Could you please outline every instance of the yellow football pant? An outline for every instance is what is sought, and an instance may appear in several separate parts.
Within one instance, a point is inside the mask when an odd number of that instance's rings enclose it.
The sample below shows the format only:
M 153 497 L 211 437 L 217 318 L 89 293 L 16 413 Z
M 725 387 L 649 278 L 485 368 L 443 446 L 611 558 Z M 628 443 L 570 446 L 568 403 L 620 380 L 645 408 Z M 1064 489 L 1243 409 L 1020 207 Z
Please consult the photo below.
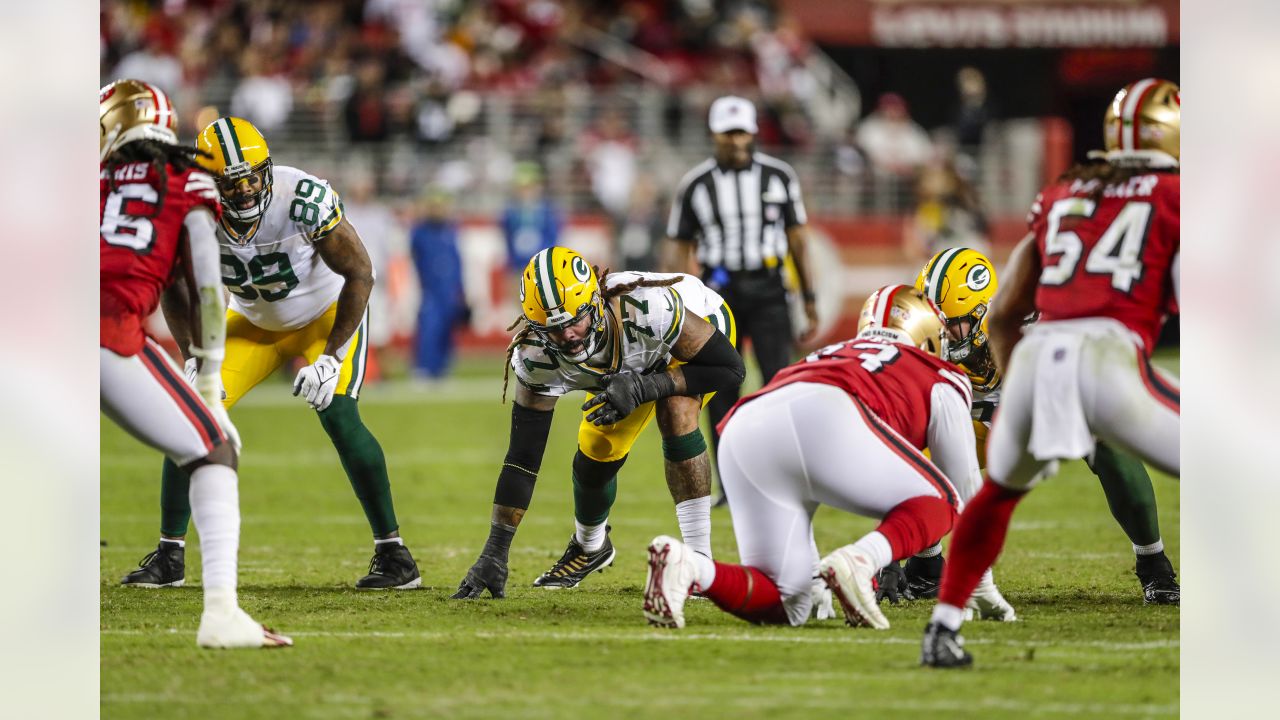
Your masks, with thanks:
M 619 460 L 628 454 L 640 434 L 652 420 L 656 411 L 654 401 L 640 406 L 616 424 L 604 426 L 597 426 L 587 420 L 585 411 L 579 428 L 578 439 L 579 448 L 588 458 L 601 462 L 609 462 Z M 736 324 L 733 314 L 725 302 L 716 312 L 703 318 L 727 337 L 736 348 Z M 704 408 L 715 393 L 708 393 L 701 399 Z M 685 363 L 673 359 L 666 367 L 673 368 Z M 588 399 L 594 395 L 588 392 Z
M 231 408 L 250 390 L 292 358 L 302 357 L 312 364 L 322 353 L 336 318 L 337 306 L 336 301 L 318 318 L 302 328 L 288 331 L 270 331 L 255 326 L 243 315 L 228 309 L 225 354 L 221 375 L 226 394 L 224 406 Z M 342 350 L 344 354 L 335 395 L 347 395 L 355 399 L 364 380 L 367 355 L 366 331 L 368 322 L 367 308 L 364 319 Z

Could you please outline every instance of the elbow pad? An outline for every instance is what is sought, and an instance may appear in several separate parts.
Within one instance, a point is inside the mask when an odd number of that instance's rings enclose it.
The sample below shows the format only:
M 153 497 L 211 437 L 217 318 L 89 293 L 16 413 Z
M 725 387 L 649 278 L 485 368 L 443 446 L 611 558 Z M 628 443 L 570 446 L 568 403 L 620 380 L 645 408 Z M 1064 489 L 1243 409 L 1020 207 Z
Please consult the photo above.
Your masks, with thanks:
M 745 367 L 741 355 L 725 335 L 720 332 L 715 332 L 693 358 L 681 368 L 685 381 L 687 395 L 699 395 L 719 391 L 731 390 L 740 386 L 745 377 Z

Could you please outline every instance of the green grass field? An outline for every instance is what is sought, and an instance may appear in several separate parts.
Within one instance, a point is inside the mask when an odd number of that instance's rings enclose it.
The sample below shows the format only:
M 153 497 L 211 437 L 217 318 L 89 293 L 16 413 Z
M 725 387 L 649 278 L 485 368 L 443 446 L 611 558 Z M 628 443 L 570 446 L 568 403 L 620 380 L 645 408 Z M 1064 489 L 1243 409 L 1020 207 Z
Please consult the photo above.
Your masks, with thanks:
M 376 594 L 355 592 L 353 582 L 365 572 L 372 546 L 363 514 L 314 414 L 279 383 L 260 387 L 231 413 L 246 443 L 241 465 L 241 603 L 257 618 L 293 636 L 297 646 L 283 651 L 199 651 L 193 641 L 201 605 L 199 551 L 188 544 L 186 588 L 158 591 L 123 588 L 116 584 L 157 541 L 160 457 L 103 420 L 101 471 L 101 710 L 104 718 L 681 717 L 812 717 L 821 712 L 859 717 L 939 712 L 951 717 L 1132 717 L 1177 715 L 1179 697 L 1179 609 L 1143 606 L 1128 542 L 1110 516 L 1097 481 L 1082 463 L 1073 463 L 1021 505 L 995 576 L 1021 618 L 1016 624 L 969 623 L 964 632 L 978 664 L 970 671 L 940 672 L 917 668 L 919 638 L 932 603 L 905 604 L 887 609 L 891 631 L 852 630 L 836 619 L 797 628 L 757 628 L 721 612 L 708 602 L 689 603 L 685 631 L 649 629 L 640 613 L 646 543 L 657 533 L 679 534 L 664 482 L 657 430 L 647 429 L 624 469 L 611 521 L 618 560 L 575 590 L 545 591 L 529 584 L 560 555 L 573 528 L 569 470 L 578 416 L 574 394 L 560 406 L 532 507 L 514 543 L 507 600 L 462 602 L 447 599 L 486 539 L 494 482 L 506 447 L 509 409 L 498 403 L 500 359 L 464 361 L 457 379 L 432 389 L 390 383 L 366 388 L 361 413 L 386 450 L 401 530 L 424 575 L 422 591 Z M 817 541 L 824 552 L 851 541 L 875 523 L 823 508 L 816 520 Z M 1165 544 L 1178 565 L 1179 488 L 1167 478 L 1155 477 Z M 714 549 L 720 559 L 737 560 L 729 512 L 714 511 Z

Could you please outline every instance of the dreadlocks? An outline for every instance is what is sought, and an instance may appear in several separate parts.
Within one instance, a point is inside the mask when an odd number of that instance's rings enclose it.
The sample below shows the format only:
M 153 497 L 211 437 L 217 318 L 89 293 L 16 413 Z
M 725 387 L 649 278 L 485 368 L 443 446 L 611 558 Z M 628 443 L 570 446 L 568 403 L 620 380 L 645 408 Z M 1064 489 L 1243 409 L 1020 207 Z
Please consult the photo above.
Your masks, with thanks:
M 608 301 L 616 297 L 630 292 L 639 288 L 668 287 L 678 283 L 682 278 L 678 276 L 662 279 L 650 279 L 640 278 L 629 283 L 623 283 L 611 288 L 607 287 L 607 281 L 613 272 L 609 268 L 602 272 L 598 265 L 592 265 L 601 287 L 601 296 L 606 305 L 606 311 L 608 311 Z M 513 338 L 507 349 L 504 367 L 502 398 L 504 405 L 509 379 L 509 371 L 514 354 L 519 345 L 525 342 L 532 331 L 523 313 L 507 328 L 507 332 L 520 328 Z
M 159 196 L 153 213 L 158 214 L 163 206 L 165 195 L 167 191 L 167 169 L 171 164 L 176 172 L 180 173 L 197 166 L 197 157 L 211 157 L 209 154 L 194 147 L 166 143 L 150 139 L 132 141 L 116 149 L 107 158 L 104 169 L 107 174 L 110 190 L 114 192 L 117 188 L 116 171 L 123 165 L 140 162 L 149 163 L 155 168 L 158 176 Z
M 1076 164 L 1063 173 L 1058 179 L 1059 182 L 1078 181 L 1088 188 L 1087 198 L 1097 201 L 1108 187 L 1123 185 L 1136 176 L 1160 172 L 1178 174 L 1179 168 L 1156 168 L 1135 164 L 1118 164 L 1099 159 Z

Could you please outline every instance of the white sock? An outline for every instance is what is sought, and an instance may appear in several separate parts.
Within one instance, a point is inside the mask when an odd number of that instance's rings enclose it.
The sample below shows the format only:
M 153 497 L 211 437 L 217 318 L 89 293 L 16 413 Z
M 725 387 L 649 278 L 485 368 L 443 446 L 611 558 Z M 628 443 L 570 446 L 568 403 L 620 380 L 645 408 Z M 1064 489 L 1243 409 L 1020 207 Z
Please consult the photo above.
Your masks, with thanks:
M 940 541 L 932 546 L 916 554 L 915 557 L 922 558 L 929 558 L 941 555 L 942 551 L 942 546 Z
M 606 521 L 596 525 L 585 525 L 575 520 L 576 530 L 575 536 L 578 542 L 586 552 L 591 553 L 599 551 L 603 547 L 606 536 L 607 524 L 607 517 Z
M 931 622 L 938 622 L 950 630 L 954 631 L 958 631 L 963 623 L 964 615 L 964 609 L 942 603 L 938 603 L 934 609 L 931 618 Z
M 1133 545 L 1133 549 L 1136 555 L 1142 556 L 1159 554 L 1165 549 L 1161 538 L 1154 543 L 1149 545 L 1139 546 L 1141 545 Z
M 176 544 L 178 547 L 185 548 L 185 539 L 173 539 L 161 537 L 160 540 L 161 543 L 167 543 Z
M 193 518 L 199 535 L 206 608 L 229 601 L 234 607 L 237 581 L 237 557 L 240 526 L 237 474 L 233 469 L 223 465 L 209 464 L 196 469 L 191 476 L 189 499 Z
M 712 557 L 711 544 L 711 496 L 706 496 L 683 501 L 675 506 L 676 515 L 684 543 L 697 553 L 704 555 L 708 558 Z
M 714 581 L 716 573 L 715 564 L 712 559 L 698 552 L 694 552 L 689 555 L 695 567 L 695 581 L 702 590 L 709 588 Z
M 893 550 L 887 538 L 878 531 L 872 531 L 854 543 L 851 547 L 856 551 L 860 552 L 870 558 L 873 564 L 878 569 L 883 568 L 893 561 Z
M 375 549 L 380 545 L 389 543 L 393 544 L 404 545 L 402 538 L 397 536 L 393 538 L 377 539 L 374 540 L 375 545 Z

